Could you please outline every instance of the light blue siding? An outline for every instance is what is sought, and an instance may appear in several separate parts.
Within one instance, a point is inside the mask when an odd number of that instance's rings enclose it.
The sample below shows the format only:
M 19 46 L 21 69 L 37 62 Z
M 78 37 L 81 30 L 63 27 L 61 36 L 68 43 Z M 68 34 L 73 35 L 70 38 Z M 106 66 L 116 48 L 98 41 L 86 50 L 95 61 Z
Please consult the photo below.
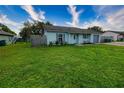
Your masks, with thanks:
M 47 44 L 49 44 L 51 42 L 56 42 L 56 33 L 54 32 L 45 32 L 45 34 L 47 37 Z
M 47 32 L 46 30 L 45 34 L 47 37 L 47 44 L 49 44 L 51 42 L 55 43 L 57 40 L 57 34 L 60 34 L 57 32 Z M 69 34 L 67 33 L 61 33 L 64 34 L 65 38 L 64 37 L 65 41 L 66 42 L 68 43 L 69 39 Z
M 69 39 L 69 33 L 64 33 L 65 35 L 65 42 L 68 43 Z
M 61 34 L 64 34 L 64 39 L 66 43 L 71 44 L 80 44 L 85 42 L 94 43 L 93 41 L 94 37 L 92 36 L 97 35 L 99 35 L 99 42 L 100 40 L 100 35 L 98 34 L 90 34 L 90 37 L 89 38 L 85 38 L 84 39 L 83 34 L 78 34 L 78 37 L 77 38 L 73 38 L 75 37 L 73 36 L 77 34 L 65 33 L 67 32 Z M 56 38 L 57 33 L 60 33 L 58 32 L 49 32 L 45 31 L 45 35 L 47 36 L 47 44 L 49 44 L 51 42 L 55 43 L 57 40 L 57 36 Z
M 79 36 L 79 44 L 83 43 L 83 35 L 81 33 Z
M 12 43 L 13 36 L 12 38 L 12 36 L 8 36 L 0 35 L 0 40 L 5 40 L 5 41 L 7 45 Z
M 79 37 L 77 37 L 77 34 L 69 34 L 69 39 L 68 43 L 70 44 L 74 44 L 78 43 L 79 39 L 78 41 Z M 75 38 L 74 39 L 74 37 L 75 37 Z

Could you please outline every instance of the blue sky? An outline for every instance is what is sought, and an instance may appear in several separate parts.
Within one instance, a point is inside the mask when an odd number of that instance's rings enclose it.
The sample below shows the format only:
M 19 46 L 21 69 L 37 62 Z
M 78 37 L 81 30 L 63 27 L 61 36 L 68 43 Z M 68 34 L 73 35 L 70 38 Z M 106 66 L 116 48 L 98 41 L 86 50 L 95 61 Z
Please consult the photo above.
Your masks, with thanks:
M 23 22 L 27 21 L 27 20 L 31 22 L 34 20 L 43 21 L 50 21 L 52 24 L 57 25 L 66 26 L 70 26 L 82 28 L 86 28 L 92 26 L 96 26 L 94 25 L 100 26 L 105 30 L 110 30 L 123 31 L 124 29 L 123 23 L 124 17 L 124 6 L 100 6 L 82 5 L 69 6 L 67 5 L 49 5 L 31 6 L 32 5 L 24 6 L 17 6 L 13 5 L 9 6 L 5 5 L 7 6 L 0 6 L 0 23 L 2 23 L 8 26 L 17 33 L 18 33 L 23 26 Z

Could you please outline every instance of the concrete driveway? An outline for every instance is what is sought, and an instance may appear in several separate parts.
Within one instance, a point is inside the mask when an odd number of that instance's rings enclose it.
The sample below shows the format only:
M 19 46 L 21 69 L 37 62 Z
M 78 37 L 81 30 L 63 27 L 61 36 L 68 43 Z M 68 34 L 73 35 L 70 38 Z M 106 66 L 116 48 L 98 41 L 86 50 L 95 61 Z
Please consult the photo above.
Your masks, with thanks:
M 109 43 L 105 43 L 103 44 L 111 45 L 120 46 L 124 46 L 124 42 L 111 42 Z

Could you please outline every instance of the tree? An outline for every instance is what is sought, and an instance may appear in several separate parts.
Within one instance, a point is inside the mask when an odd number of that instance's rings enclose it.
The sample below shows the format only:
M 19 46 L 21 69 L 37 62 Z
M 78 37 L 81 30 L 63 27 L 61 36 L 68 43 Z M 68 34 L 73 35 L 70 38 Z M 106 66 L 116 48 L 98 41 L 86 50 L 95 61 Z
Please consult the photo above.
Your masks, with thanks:
M 16 35 L 17 34 L 5 25 L 0 23 L 1 30 L 2 30 L 9 33 Z
M 44 25 L 46 25 L 42 22 L 37 21 L 33 23 L 35 24 L 32 25 L 32 34 L 36 34 L 34 35 L 38 34 L 39 36 L 39 34 L 42 35 L 44 34 Z
M 97 26 L 92 26 L 94 27 L 89 27 L 88 30 L 100 31 L 103 31 L 101 27 Z
M 27 22 L 24 23 L 24 27 L 22 28 L 20 33 L 19 33 L 22 38 L 26 41 L 28 41 L 30 39 L 30 35 L 43 35 L 44 33 L 44 23 L 42 22 L 36 21 L 33 23 L 31 23 L 27 21 Z
M 45 24 L 51 26 L 53 26 L 52 23 L 51 24 L 48 20 Z
M 28 21 L 24 23 L 24 27 L 22 28 L 20 33 L 19 33 L 22 38 L 26 41 L 28 41 L 30 39 L 30 35 L 39 35 L 43 36 L 44 34 L 44 26 L 47 25 L 53 26 L 52 25 L 48 20 L 45 24 L 45 22 L 35 21 L 32 23 L 31 23 Z
M 22 37 L 24 41 L 28 41 L 30 37 L 32 29 L 30 28 L 32 28 L 32 24 L 31 23 L 27 21 L 27 22 L 24 23 L 24 27 L 22 28 L 20 33 L 19 33 L 21 37 Z

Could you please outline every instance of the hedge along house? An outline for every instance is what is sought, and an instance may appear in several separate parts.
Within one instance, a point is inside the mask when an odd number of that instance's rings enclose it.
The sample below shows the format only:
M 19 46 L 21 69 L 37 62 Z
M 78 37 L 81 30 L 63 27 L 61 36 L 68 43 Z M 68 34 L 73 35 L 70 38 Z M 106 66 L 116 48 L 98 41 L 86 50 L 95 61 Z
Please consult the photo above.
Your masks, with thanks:
M 10 33 L 6 32 L 2 30 L 0 30 L 0 43 L 1 41 L 5 41 L 5 42 L 7 45 L 12 43 L 13 41 L 13 39 L 14 35 Z
M 57 43 L 61 44 L 62 43 L 72 44 L 76 44 L 91 43 L 99 43 L 100 41 L 100 37 L 102 33 L 102 32 L 85 29 L 82 29 L 73 27 L 69 27 L 55 26 L 44 26 L 44 33 L 47 39 L 47 44 L 53 43 L 53 44 L 57 42 Z

